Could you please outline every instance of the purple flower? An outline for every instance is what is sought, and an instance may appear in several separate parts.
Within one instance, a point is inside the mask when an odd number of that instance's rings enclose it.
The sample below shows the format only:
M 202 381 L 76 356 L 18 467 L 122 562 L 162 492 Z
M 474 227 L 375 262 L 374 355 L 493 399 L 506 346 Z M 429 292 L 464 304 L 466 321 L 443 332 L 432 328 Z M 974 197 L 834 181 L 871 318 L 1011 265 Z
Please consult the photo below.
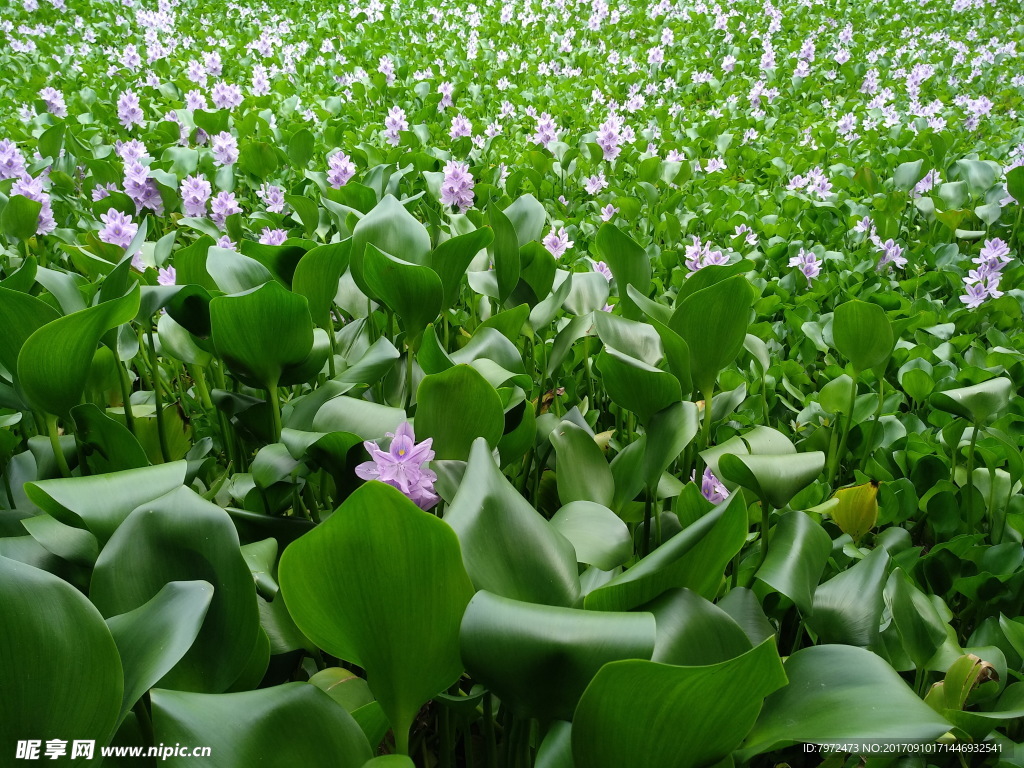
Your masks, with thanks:
M 902 269 L 907 263 L 907 258 L 902 255 L 903 251 L 902 247 L 891 238 L 883 242 L 876 235 L 873 240 L 876 247 L 882 254 L 877 267 L 879 271 L 883 270 L 887 265 L 892 264 L 896 267 Z
M 797 267 L 803 274 L 807 280 L 808 286 L 810 288 L 811 281 L 820 274 L 821 261 L 815 253 L 800 248 L 798 255 L 789 259 L 788 267 Z
M 338 151 L 328 158 L 328 170 L 327 179 L 329 184 L 336 189 L 340 188 L 346 184 L 355 174 L 355 167 L 349 156 L 342 151 Z
M 450 128 L 449 134 L 451 139 L 457 139 L 463 137 L 468 137 L 472 135 L 472 124 L 466 117 L 460 114 L 453 117 Z
M 233 193 L 225 191 L 221 191 L 213 200 L 211 204 L 211 219 L 220 227 L 224 226 L 226 218 L 231 215 L 242 212 L 241 208 L 237 203 L 236 199 Z
M 144 116 L 140 106 L 139 96 L 131 90 L 127 90 L 122 93 L 117 102 L 118 118 L 125 129 L 130 129 L 135 125 L 142 125 Z
M 376 442 L 366 441 L 363 445 L 373 460 L 358 465 L 355 470 L 357 476 L 365 480 L 378 480 L 398 489 L 423 510 L 430 510 L 439 500 L 433 485 L 437 478 L 435 473 L 423 466 L 434 458 L 435 453 L 431 449 L 432 437 L 416 445 L 413 427 L 407 422 L 403 422 L 394 433 L 386 433 L 392 439 L 388 451 L 382 450 Z
M 98 234 L 99 239 L 103 242 L 127 248 L 138 231 L 138 226 L 132 222 L 131 217 L 121 213 L 114 208 L 110 208 L 106 213 L 100 215 L 100 219 L 105 225 Z
M 0 141 L 0 180 L 14 178 L 18 178 L 26 172 L 26 167 L 24 158 L 14 142 L 6 138 Z
M 39 96 L 45 103 L 47 111 L 56 117 L 61 118 L 66 117 L 68 113 L 63 95 L 58 91 L 52 87 L 46 87 L 39 92 Z
M 685 248 L 685 264 L 692 273 L 706 266 L 719 265 L 724 265 L 728 263 L 728 257 L 719 250 L 713 250 L 711 242 L 703 244 L 699 236 L 694 236 L 694 242 Z
M 602 220 L 606 222 L 611 220 L 619 210 L 619 209 L 611 204 L 609 204 L 602 209 L 601 210 L 601 214 Z
M 608 186 L 608 183 L 603 173 L 599 173 L 585 179 L 584 184 L 586 190 L 589 194 L 593 195 L 597 194 Z
M 713 473 L 710 468 L 706 467 L 701 478 L 701 493 L 708 501 L 717 505 L 728 498 L 728 490 L 718 479 Z M 695 470 L 691 475 L 691 481 L 696 481 Z
M 409 130 L 409 125 L 406 118 L 406 114 L 402 108 L 396 105 L 392 107 L 385 119 L 385 139 L 393 146 L 398 146 L 400 139 L 400 132 Z
M 441 187 L 441 205 L 448 205 L 458 208 L 460 212 L 472 207 L 474 200 L 474 180 L 468 169 L 468 164 L 450 160 L 444 167 L 444 176 Z
M 536 120 L 535 133 L 531 140 L 532 142 L 543 146 L 546 148 L 552 143 L 557 140 L 557 127 L 551 115 L 547 113 L 542 113 Z
M 202 173 L 195 176 L 188 176 L 181 182 L 180 191 L 185 215 L 189 217 L 205 217 L 207 212 L 206 204 L 212 193 L 212 186 Z
M 262 231 L 259 240 L 260 244 L 276 246 L 281 245 L 287 240 L 287 231 L 280 229 L 272 229 L 266 226 Z
M 726 164 L 724 159 L 716 157 L 716 158 L 707 159 L 704 171 L 707 173 L 711 173 L 726 169 Z
M 282 213 L 285 207 L 284 192 L 282 188 L 278 186 L 265 183 L 257 190 L 257 195 L 265 204 L 268 212 L 275 213 Z
M 444 110 L 444 109 L 453 105 L 452 96 L 455 88 L 451 82 L 443 82 L 438 85 L 437 91 L 442 97 L 438 105 L 439 112 Z
M 618 156 L 621 151 L 619 145 L 622 140 L 621 132 L 622 124 L 621 119 L 617 114 L 611 113 L 605 122 L 599 126 L 596 138 L 596 142 L 602 150 L 604 160 L 613 160 Z
M 237 139 L 226 130 L 212 137 L 212 150 L 215 164 L 219 166 L 229 166 L 234 164 L 238 160 L 239 154 Z
M 958 298 L 964 303 L 968 309 L 972 309 L 976 308 L 982 304 L 988 296 L 988 292 L 985 283 L 979 282 L 974 284 L 965 286 L 966 293 Z
M 574 242 L 569 239 L 564 227 L 557 230 L 557 233 L 553 225 L 548 235 L 543 239 L 542 244 L 556 259 L 560 259 L 568 249 L 572 247 Z
M 176 269 L 172 266 L 164 268 L 160 268 L 158 272 L 158 284 L 164 286 L 170 286 L 175 285 L 176 277 Z
M 186 95 L 186 109 L 194 111 L 197 110 L 206 110 L 208 106 L 206 98 L 200 90 L 191 90 Z
M 218 81 L 214 86 L 212 90 L 211 97 L 217 109 L 232 109 L 240 105 L 243 100 L 243 95 L 239 86 L 222 81 Z
M 613 275 L 607 264 L 603 261 L 598 261 L 594 263 L 594 271 L 602 275 L 609 283 L 613 279 Z

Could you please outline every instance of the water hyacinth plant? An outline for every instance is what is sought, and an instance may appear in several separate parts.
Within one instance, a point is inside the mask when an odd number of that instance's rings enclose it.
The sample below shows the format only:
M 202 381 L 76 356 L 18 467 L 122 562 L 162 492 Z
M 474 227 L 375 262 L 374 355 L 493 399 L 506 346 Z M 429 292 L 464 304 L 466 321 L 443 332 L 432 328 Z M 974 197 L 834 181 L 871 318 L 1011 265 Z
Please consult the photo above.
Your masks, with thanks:
M 39 759 L 80 766 L 120 765 L 136 747 L 150 765 L 473 768 L 1024 766 L 1024 123 L 1024 30 L 1018 5 L 1004 0 L 876 0 L 866 3 L 532 0 L 498 3 L 237 0 L 220 6 L 186 0 L 18 0 L 0 16 L 0 766 Z

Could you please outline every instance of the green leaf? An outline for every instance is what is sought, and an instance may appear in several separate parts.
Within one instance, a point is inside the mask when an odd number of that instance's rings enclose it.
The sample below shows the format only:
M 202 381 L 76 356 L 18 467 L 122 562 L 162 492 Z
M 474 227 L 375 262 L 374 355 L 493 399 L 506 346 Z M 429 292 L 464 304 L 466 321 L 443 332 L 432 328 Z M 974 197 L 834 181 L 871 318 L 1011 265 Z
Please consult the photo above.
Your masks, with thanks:
M 657 623 L 657 640 L 652 661 L 683 666 L 705 666 L 729 660 L 750 651 L 753 645 L 739 624 L 725 611 L 688 589 L 674 589 L 666 592 L 644 607 L 654 615 Z
M 1018 206 L 1024 206 L 1024 166 L 1018 166 L 1006 172 L 1006 183 L 1008 194 L 1014 198 Z
M 734 275 L 695 292 L 681 301 L 668 324 L 686 343 L 690 354 L 690 369 L 695 387 L 707 398 L 711 393 L 719 373 L 736 359 L 743 347 L 754 295 L 749 283 L 743 275 Z
M 754 724 L 766 696 L 786 685 L 786 675 L 772 638 L 742 655 L 716 665 L 680 667 L 646 661 L 621 661 L 608 664 L 596 676 L 583 695 L 573 721 L 572 742 L 575 765 L 591 768 L 619 768 L 626 765 L 636 768 L 693 768 L 712 765 L 728 756 L 740 743 Z
M 22 195 L 12 195 L 0 213 L 0 229 L 8 236 L 24 241 L 29 239 L 35 235 L 39 224 L 39 216 L 42 204 Z
M 187 471 L 187 461 L 171 463 L 97 475 L 44 480 L 25 484 L 25 491 L 31 501 L 58 520 L 68 525 L 88 528 L 103 545 L 130 513 L 142 504 L 153 500 L 179 487 L 184 483 Z
M 300 366 L 306 359 L 313 347 L 313 326 L 306 299 L 290 292 L 276 282 L 270 282 L 242 295 L 217 297 L 209 303 L 214 344 L 218 354 L 240 379 L 251 386 L 267 389 L 277 386 L 287 368 Z
M 570 719 L 582 693 L 597 672 L 607 663 L 623 659 L 649 659 L 654 650 L 656 630 L 654 617 L 646 613 L 609 613 L 533 604 L 504 598 L 482 590 L 476 594 L 467 606 L 460 630 L 461 653 L 468 672 L 491 690 L 520 717 L 536 717 L 543 721 Z
M 201 692 L 223 692 L 241 675 L 258 639 L 259 617 L 253 578 L 239 550 L 239 537 L 228 513 L 183 486 L 151 502 L 142 504 L 122 523 L 102 551 L 93 572 L 89 596 L 104 615 L 111 618 L 141 608 L 159 594 L 169 582 L 201 579 L 210 583 L 215 591 L 201 629 L 194 643 L 177 664 L 159 680 L 160 687 Z
M 145 453 L 138 440 L 124 425 L 102 412 L 93 403 L 84 403 L 71 409 L 71 416 L 74 422 L 76 439 L 85 451 L 91 469 L 100 474 L 129 469 L 142 468 L 150 465 Z
M 471 366 L 463 364 L 424 378 L 417 391 L 417 417 L 415 423 L 418 439 L 433 438 L 433 447 L 439 460 L 453 459 L 464 460 L 469 456 L 471 447 L 478 438 L 483 438 L 490 447 L 496 447 L 504 429 L 504 412 L 498 392 Z
M 80 591 L 54 575 L 5 557 L 0 557 L 0 612 L 5 618 L 0 624 L 0 677 L 4 682 L 4 694 L 0 699 L 0 747 L 7 761 L 14 756 L 18 740 L 72 739 L 91 739 L 105 745 L 113 734 L 122 698 L 123 680 L 117 648 L 98 611 Z M 76 759 L 68 765 L 97 765 L 100 761 L 98 748 L 94 760 Z
M 455 533 L 438 518 L 419 509 L 395 488 L 373 481 L 358 488 L 327 521 L 289 546 L 283 554 L 279 568 L 280 591 L 298 627 L 323 650 L 366 669 L 369 685 L 395 730 L 396 741 L 401 752 L 408 750 L 408 730 L 423 703 L 456 681 L 463 670 L 457 648 L 459 623 L 473 590 L 462 564 L 459 543 Z
M 607 507 L 612 504 L 614 492 L 614 480 L 609 466 L 601 449 L 588 432 L 568 421 L 563 421 L 551 432 L 550 440 L 557 456 L 557 470 L 556 475 L 559 498 L 563 504 L 578 501 L 588 501 Z
M 929 397 L 929 402 L 932 406 L 941 410 L 964 418 L 978 425 L 986 423 L 1007 407 L 1015 392 L 1013 384 L 1008 378 L 995 378 L 973 386 L 935 392 Z
M 107 624 L 119 652 L 124 670 L 124 690 L 119 719 L 123 719 L 139 698 L 167 674 L 189 650 L 199 633 L 214 593 L 214 587 L 206 581 L 176 581 L 167 583 L 151 600 L 132 611 L 109 618 Z
M 401 320 L 407 336 L 407 343 L 415 347 L 426 326 L 437 318 L 442 306 L 443 295 L 441 279 L 431 268 L 406 261 L 382 252 L 374 245 L 368 243 L 364 249 L 363 264 L 363 277 L 373 295 L 381 299 Z
M 605 222 L 598 231 L 596 239 L 597 251 L 607 263 L 616 281 L 623 315 L 631 319 L 640 319 L 642 310 L 630 296 L 628 287 L 632 287 L 646 296 L 651 287 L 651 264 L 646 252 L 639 245 L 610 222 Z
M 491 456 L 491 449 L 482 437 L 473 443 L 465 476 L 445 515 L 445 520 L 458 534 L 466 570 L 476 588 L 515 600 L 552 605 L 573 606 L 579 600 L 580 590 L 576 557 L 572 544 L 523 498 L 500 471 Z
M 610 347 L 605 347 L 598 356 L 597 366 L 602 375 L 602 382 L 610 398 L 619 406 L 636 414 L 641 423 L 647 423 L 652 415 L 681 400 L 681 391 L 677 377 Z
M 864 302 L 854 299 L 836 307 L 833 322 L 833 338 L 837 350 L 850 361 L 856 374 L 883 364 L 888 360 L 894 345 L 894 336 L 889 320 L 881 306 Z
M 894 186 L 898 189 L 905 192 L 909 192 L 925 177 L 924 162 L 922 158 L 917 160 L 900 164 L 895 170 L 894 177 Z
M 491 205 L 488 209 L 488 218 L 494 237 L 492 246 L 494 265 L 494 272 L 498 287 L 498 299 L 500 305 L 504 303 L 518 283 L 520 278 L 520 247 L 517 237 L 516 231 L 511 222 L 498 208 Z
M 17 362 L 19 354 L 25 343 L 36 331 L 61 317 L 60 313 L 41 300 L 26 293 L 0 286 L 0 325 L 5 330 L 0 336 L 0 364 L 14 376 L 17 372 Z
M 531 242 L 540 240 L 547 215 L 543 205 L 530 193 L 519 197 L 504 210 L 504 214 L 510 221 L 517 234 L 520 249 Z
M 799 742 L 819 744 L 847 740 L 862 740 L 868 735 L 873 739 L 911 743 L 931 743 L 952 727 L 922 701 L 885 661 L 870 651 L 845 645 L 821 645 L 798 650 L 784 664 L 790 684 L 767 699 L 761 716 L 749 735 L 746 745 L 735 757 L 741 760 Z
M 825 454 L 819 451 L 805 453 L 741 455 L 725 454 L 718 459 L 718 471 L 723 479 L 737 484 L 752 491 L 776 509 L 783 509 L 794 496 L 814 481 L 821 473 L 825 465 Z
M 246 292 L 273 281 L 274 277 L 269 269 L 257 260 L 231 249 L 223 248 L 214 245 L 209 247 L 205 264 L 206 269 L 221 291 L 228 294 L 234 294 Z
M 876 642 L 883 608 L 883 592 L 890 564 L 890 557 L 884 548 L 879 547 L 858 563 L 819 586 L 814 595 L 812 610 L 806 621 L 824 643 L 839 643 L 867 647 Z
M 746 508 L 741 494 L 735 493 L 719 505 L 664 543 L 636 564 L 586 596 L 585 608 L 595 610 L 630 610 L 649 602 L 667 590 L 675 588 L 688 588 L 705 597 L 712 597 L 718 592 L 725 568 L 744 543 L 748 529 Z
M 914 663 L 917 669 L 923 669 L 946 639 L 946 625 L 941 619 L 930 597 L 920 590 L 902 568 L 896 568 L 890 577 L 891 590 L 890 609 L 894 623 L 901 639 L 903 648 Z
M 311 315 L 318 326 L 331 330 L 330 313 L 334 298 L 338 291 L 339 279 L 348 266 L 351 238 L 338 243 L 318 246 L 307 251 L 301 258 L 296 266 L 292 281 L 292 289 L 295 293 L 306 297 Z
M 402 203 L 389 193 L 368 213 L 358 222 L 353 230 L 350 267 L 354 279 L 359 289 L 372 298 L 376 298 L 364 277 L 363 262 L 366 245 L 371 244 L 380 251 L 412 264 L 426 265 L 429 259 L 430 238 L 425 227 L 411 215 Z
M 67 418 L 70 411 L 82 399 L 91 369 L 97 345 L 107 331 L 134 318 L 140 305 L 140 292 L 137 287 L 122 298 L 93 306 L 57 319 L 38 329 L 25 341 L 18 358 L 18 374 L 22 389 L 34 408 Z
M 982 196 L 994 185 L 998 172 L 999 166 L 992 162 L 976 160 L 959 160 L 955 163 L 961 178 L 966 181 L 972 195 L 976 197 Z
M 243 144 L 239 152 L 238 165 L 241 170 L 251 174 L 260 180 L 269 180 L 277 169 L 278 165 L 278 159 L 274 148 L 265 142 L 248 142 Z
M 606 506 L 587 500 L 577 500 L 562 506 L 551 519 L 551 524 L 573 545 L 578 562 L 592 565 L 607 571 L 625 563 L 633 554 L 632 538 L 626 524 Z
M 756 573 L 756 578 L 792 600 L 804 615 L 810 612 L 815 591 L 832 551 L 832 542 L 827 532 L 817 523 L 802 511 L 791 511 L 782 515 L 772 532 L 767 557 Z
M 691 402 L 678 402 L 670 405 L 651 419 L 646 431 L 646 444 L 643 463 L 643 474 L 646 487 L 655 489 L 661 476 L 679 456 L 683 450 L 692 440 L 699 428 L 699 418 L 697 405 Z
M 312 133 L 306 128 L 300 128 L 292 135 L 288 141 L 287 148 L 287 153 L 293 167 L 299 170 L 305 169 L 313 155 L 315 147 L 315 139 Z
M 208 747 L 218 768 L 247 768 L 254 765 L 279 766 L 299 765 L 310 768 L 361 768 L 373 755 L 362 731 L 350 715 L 314 685 L 296 682 L 260 690 L 217 695 L 154 690 L 151 695 L 155 739 L 162 743 L 200 745 Z M 196 757 L 161 758 L 169 768 L 183 768 L 196 762 Z
M 450 238 L 439 244 L 430 254 L 430 267 L 440 276 L 442 287 L 442 311 L 446 311 L 458 300 L 462 281 L 470 264 L 479 251 L 488 246 L 493 238 L 493 231 L 489 228 L 480 228 L 467 233 Z
M 22 519 L 21 523 L 25 530 L 48 551 L 67 561 L 91 568 L 100 552 L 96 538 L 90 532 L 67 525 L 46 514 L 42 514 Z

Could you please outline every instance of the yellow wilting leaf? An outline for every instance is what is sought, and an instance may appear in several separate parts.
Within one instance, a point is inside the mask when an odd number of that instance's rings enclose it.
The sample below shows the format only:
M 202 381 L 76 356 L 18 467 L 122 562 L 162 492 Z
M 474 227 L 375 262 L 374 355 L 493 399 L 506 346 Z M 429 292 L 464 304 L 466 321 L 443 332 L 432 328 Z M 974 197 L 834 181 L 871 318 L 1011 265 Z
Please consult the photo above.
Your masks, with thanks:
M 841 489 L 834 493 L 840 504 L 830 511 L 832 518 L 843 532 L 849 534 L 856 542 L 875 525 L 878 513 L 877 495 L 879 486 L 876 480 L 862 485 Z

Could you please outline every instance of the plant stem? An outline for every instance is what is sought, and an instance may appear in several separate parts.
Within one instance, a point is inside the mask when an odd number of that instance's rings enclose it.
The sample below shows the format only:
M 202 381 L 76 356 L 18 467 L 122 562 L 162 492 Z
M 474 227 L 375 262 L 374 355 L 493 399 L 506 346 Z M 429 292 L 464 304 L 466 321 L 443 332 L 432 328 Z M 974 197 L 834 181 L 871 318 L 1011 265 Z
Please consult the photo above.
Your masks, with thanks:
M 645 557 L 649 553 L 650 545 L 650 528 L 652 508 L 652 493 L 649 485 L 646 490 L 644 505 L 644 510 L 643 531 L 641 545 L 641 557 Z
M 880 377 L 878 384 L 878 402 L 874 421 L 872 422 L 872 426 L 869 438 L 865 441 L 861 457 L 861 470 L 865 471 L 866 465 L 874 442 L 877 429 L 879 425 L 884 405 L 884 392 L 885 382 L 884 377 Z
M 489 690 L 483 697 L 483 724 L 485 756 L 485 764 L 486 768 L 497 768 L 497 751 L 494 724 L 493 701 L 492 695 Z
M 972 429 L 972 435 L 969 447 L 967 469 L 967 477 L 965 487 L 967 491 L 966 510 L 966 514 L 970 525 L 973 525 L 974 490 L 973 475 L 975 463 L 975 449 L 980 426 L 975 422 Z
M 61 448 L 57 423 L 57 418 L 55 415 L 47 414 L 46 423 L 50 442 L 58 468 L 62 476 L 66 478 L 71 476 L 71 472 Z
M 272 436 L 275 443 L 280 441 L 282 427 L 281 418 L 281 409 L 277 385 L 271 385 L 268 390 L 272 416 Z
M 126 425 L 130 432 L 134 433 L 134 416 L 132 406 L 130 401 L 131 389 L 127 368 L 124 364 L 118 361 L 119 381 L 124 408 Z
M 761 501 L 762 510 L 760 554 L 759 555 L 758 570 L 762 567 L 766 559 L 768 551 L 768 534 L 770 523 L 770 517 L 772 509 L 766 499 L 762 498 Z
M 162 399 L 162 382 L 159 370 L 153 335 L 152 324 L 149 324 L 146 331 L 149 345 L 148 349 L 153 386 L 158 437 L 162 459 L 164 463 L 170 462 L 170 457 L 165 426 L 162 417 L 163 408 Z
M 838 449 L 830 458 L 829 467 L 829 484 L 834 486 L 841 456 L 845 453 L 849 433 L 853 421 L 859 375 L 857 371 L 853 371 L 851 393 L 847 419 L 844 422 Z

